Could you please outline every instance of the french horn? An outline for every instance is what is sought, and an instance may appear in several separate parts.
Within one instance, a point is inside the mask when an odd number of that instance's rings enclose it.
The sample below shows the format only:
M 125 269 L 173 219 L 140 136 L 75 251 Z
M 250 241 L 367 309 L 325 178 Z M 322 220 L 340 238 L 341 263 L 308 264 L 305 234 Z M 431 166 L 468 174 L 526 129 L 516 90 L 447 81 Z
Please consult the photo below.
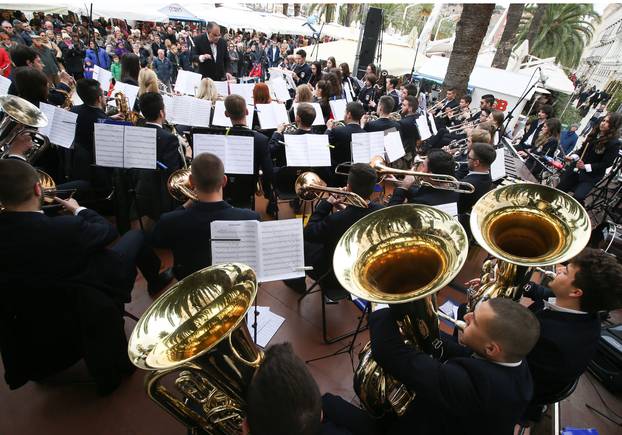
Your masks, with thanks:
M 197 196 L 194 190 L 191 186 L 189 178 L 191 172 L 191 168 L 183 168 L 175 171 L 170 175 L 167 181 L 167 188 L 171 196 L 178 201 L 184 202 L 189 199 L 197 200 Z

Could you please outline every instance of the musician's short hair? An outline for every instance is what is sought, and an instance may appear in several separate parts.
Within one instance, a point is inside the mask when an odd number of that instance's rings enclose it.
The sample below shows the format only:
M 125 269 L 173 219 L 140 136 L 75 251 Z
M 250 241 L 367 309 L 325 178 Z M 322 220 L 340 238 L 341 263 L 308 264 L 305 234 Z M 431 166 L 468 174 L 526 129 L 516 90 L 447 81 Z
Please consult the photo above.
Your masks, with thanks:
M 533 349 L 540 335 L 540 324 L 536 317 L 529 309 L 510 299 L 498 297 L 488 300 L 487 302 L 495 314 L 488 324 L 486 331 L 491 339 L 499 344 L 505 356 L 508 361 L 518 361 L 522 359 Z
M 321 396 L 317 384 L 305 364 L 295 354 L 290 343 L 283 343 L 270 346 L 266 351 L 264 359 L 251 381 L 247 395 L 247 419 L 250 431 L 254 435 L 287 435 L 291 434 L 312 435 L 320 433 L 321 419 Z
M 146 121 L 152 122 L 158 119 L 160 115 L 160 111 L 165 109 L 164 103 L 162 95 L 156 92 L 148 92 L 143 94 L 140 98 L 139 102 L 141 111 Z
M 547 118 L 551 118 L 553 115 L 553 108 L 551 105 L 545 104 L 541 106 L 539 111 L 541 111 L 547 115 Z
M 48 99 L 49 90 L 48 85 L 48 78 L 41 70 L 29 67 L 18 67 L 13 70 L 14 81 L 18 96 L 38 106 L 40 102 L 46 102 Z
M 215 26 L 219 26 L 220 25 L 213 21 L 209 21 L 207 24 L 206 29 L 208 32 L 212 30 Z
M 622 307 L 622 287 L 612 284 L 622 282 L 622 267 L 615 257 L 599 249 L 585 248 L 582 252 L 568 262 L 578 268 L 574 279 L 573 286 L 582 290 L 583 293 L 580 299 L 580 304 L 581 310 L 590 313 L 595 313 L 599 311 L 605 311 L 617 309 Z
M 218 156 L 210 153 L 202 153 L 194 157 L 191 166 L 192 181 L 197 189 L 198 190 L 205 193 L 211 193 L 215 192 L 221 187 L 224 174 L 224 164 Z
M 15 67 L 28 66 L 26 62 L 34 62 L 39 55 L 34 49 L 28 46 L 22 44 L 18 44 L 10 49 L 10 58 L 13 63 Z
M 406 91 L 408 96 L 412 96 L 416 97 L 417 93 L 417 86 L 411 83 L 405 85 L 404 88 Z
M 76 82 L 76 92 L 80 98 L 84 103 L 88 105 L 92 105 L 96 104 L 97 100 L 103 93 L 103 92 L 98 81 L 93 79 L 81 79 Z
M 409 94 L 403 99 L 408 102 L 409 108 L 412 111 L 416 110 L 417 106 L 418 108 L 418 103 L 416 97 L 412 95 Z
M 480 161 L 484 166 L 489 166 L 493 163 L 496 158 L 496 152 L 494 148 L 491 144 L 485 143 L 473 143 L 471 150 L 474 154 L 476 159 Z
M 472 97 L 468 95 L 465 95 L 461 97 L 461 100 L 463 100 L 468 103 L 466 104 L 471 104 L 472 100 Z
M 454 158 L 450 154 L 445 151 L 441 149 L 430 149 L 427 154 L 427 168 L 430 173 L 441 174 L 453 176 L 455 173 L 455 162 Z
M 350 113 L 351 117 L 353 120 L 359 122 L 362 117 L 364 113 L 364 109 L 362 104 L 359 102 L 351 102 L 346 105 L 346 113 Z
M 395 100 L 390 96 L 387 95 L 380 97 L 378 104 L 379 106 L 382 110 L 384 114 L 388 114 L 392 112 L 394 108 L 395 102 Z
M 239 95 L 233 94 L 226 97 L 224 101 L 225 109 L 229 118 L 235 121 L 241 120 L 245 115 L 246 106 L 246 102 L 244 98 Z
M 377 174 L 376 170 L 366 163 L 354 163 L 351 167 L 348 176 L 348 180 L 347 182 L 350 187 L 350 190 L 365 199 L 369 199 L 373 192 L 377 181 Z
M 296 116 L 300 119 L 302 126 L 307 127 L 311 127 L 316 117 L 316 110 L 311 104 L 307 103 L 300 103 L 297 108 L 296 112 Z
M 481 99 L 486 101 L 491 108 L 494 103 L 495 103 L 495 98 L 493 94 L 486 94 L 482 96 L 481 95 Z
M 36 170 L 29 163 L 16 159 L 0 159 L 0 203 L 8 207 L 19 205 L 31 199 L 33 195 L 34 185 L 40 181 Z
M 307 59 L 306 58 L 307 55 L 305 50 L 301 49 L 300 49 L 296 51 L 296 54 L 300 55 L 303 59 Z
M 398 79 L 395 77 L 389 77 L 387 78 L 389 82 L 393 87 L 394 88 L 396 88 L 398 84 Z
M 447 88 L 446 92 L 451 92 L 456 93 L 456 88 L 452 87 L 448 87 L 450 88 Z
M 472 130 L 471 135 L 471 142 L 474 143 L 490 143 L 492 138 L 491 134 L 487 131 L 483 129 L 477 128 L 476 128 Z
M 376 74 L 371 73 L 366 75 L 365 79 L 371 83 L 373 85 L 375 85 L 376 84 L 378 79 Z

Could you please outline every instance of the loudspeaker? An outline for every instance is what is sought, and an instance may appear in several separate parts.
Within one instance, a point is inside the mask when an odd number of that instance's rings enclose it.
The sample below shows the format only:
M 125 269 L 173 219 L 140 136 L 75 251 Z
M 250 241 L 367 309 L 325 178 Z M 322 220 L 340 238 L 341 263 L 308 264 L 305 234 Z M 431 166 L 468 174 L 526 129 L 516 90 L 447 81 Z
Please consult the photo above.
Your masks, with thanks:
M 383 10 L 375 7 L 370 7 L 365 21 L 365 25 L 358 55 L 358 68 L 357 70 L 356 75 L 360 80 L 365 74 L 368 63 L 374 63 L 378 41 L 382 31 L 383 17 Z

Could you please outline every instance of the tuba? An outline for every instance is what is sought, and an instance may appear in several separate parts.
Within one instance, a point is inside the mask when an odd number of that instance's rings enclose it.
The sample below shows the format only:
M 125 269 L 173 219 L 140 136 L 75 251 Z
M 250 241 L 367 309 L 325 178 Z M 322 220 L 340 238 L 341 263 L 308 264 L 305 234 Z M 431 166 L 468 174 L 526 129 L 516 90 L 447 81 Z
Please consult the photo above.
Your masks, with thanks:
M 196 194 L 190 184 L 189 176 L 191 172 L 191 168 L 183 168 L 175 171 L 170 175 L 167 181 L 167 188 L 171 196 L 178 201 L 185 201 L 189 199 L 196 200 L 197 198 Z
M 529 183 L 517 183 L 503 186 L 489 192 L 480 198 L 473 208 L 470 217 L 470 227 L 474 238 L 480 246 L 490 254 L 498 259 L 495 266 L 491 260 L 485 262 L 482 269 L 481 286 L 475 291 L 469 291 L 467 308 L 472 312 L 479 301 L 497 297 L 504 297 L 518 300 L 521 296 L 521 289 L 533 270 L 567 261 L 577 255 L 588 243 L 591 232 L 591 224 L 587 212 L 574 198 L 552 187 Z
M 43 112 L 25 99 L 11 95 L 0 97 L 0 107 L 4 114 L 0 124 L 0 158 L 4 158 L 10 154 L 11 144 L 17 136 L 23 133 L 28 133 L 32 136 L 33 142 L 33 146 L 25 156 L 28 162 L 32 164 L 49 146 L 49 139 L 44 135 L 38 132 L 36 129 L 47 126 L 48 120 Z
M 399 319 L 398 323 L 405 341 L 427 353 L 438 354 L 441 343 L 439 336 L 439 312 L 437 308 L 436 293 L 453 279 L 463 266 L 468 252 L 468 241 L 466 233 L 458 221 L 446 213 L 429 206 L 410 204 L 405 204 L 383 209 L 365 216 L 348 229 L 338 242 L 333 259 L 333 269 L 341 285 L 355 296 L 370 302 L 389 304 Z M 363 406 L 375 417 L 380 417 L 388 413 L 403 415 L 416 395 L 386 373 L 372 357 L 370 342 L 359 354 L 359 363 L 354 376 L 354 388 Z M 418 266 L 417 273 L 413 273 L 413 264 Z
M 173 286 L 155 301 L 139 320 L 132 333 L 128 346 L 129 358 L 137 367 L 151 371 L 146 377 L 145 384 L 149 397 L 193 431 L 199 428 L 211 435 L 238 435 L 244 415 L 245 392 L 255 371 L 260 365 L 263 355 L 253 342 L 246 325 L 245 316 L 251 307 L 257 291 L 256 275 L 250 267 L 237 263 L 233 263 L 205 268 L 190 275 Z M 171 390 L 165 386 L 164 378 L 176 376 L 171 384 L 177 389 Z

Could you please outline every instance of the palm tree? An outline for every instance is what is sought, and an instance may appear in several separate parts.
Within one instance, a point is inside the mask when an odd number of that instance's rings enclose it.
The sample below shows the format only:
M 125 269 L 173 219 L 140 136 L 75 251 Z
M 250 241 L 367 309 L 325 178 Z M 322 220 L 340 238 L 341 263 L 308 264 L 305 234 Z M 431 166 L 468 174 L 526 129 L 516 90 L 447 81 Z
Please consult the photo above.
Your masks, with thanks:
M 340 23 L 348 28 L 357 17 L 359 22 L 363 18 L 360 16 L 363 10 L 363 3 L 348 3 L 341 6 L 340 17 Z
M 529 43 L 529 51 L 531 52 L 534 42 L 539 31 L 546 11 L 549 7 L 549 4 L 540 3 L 536 7 L 531 9 L 532 17 L 527 33 L 524 39 L 527 39 Z
M 518 29 L 525 5 L 518 3 L 512 3 L 509 7 L 505 27 L 500 41 L 491 66 L 495 68 L 505 69 L 508 63 L 516 34 Z
M 595 24 L 599 22 L 600 18 L 593 8 L 593 4 L 549 4 L 542 17 L 540 30 L 530 43 L 529 50 L 530 54 L 541 58 L 554 57 L 558 63 L 569 68 L 574 68 L 579 64 L 581 55 L 585 46 L 589 43 L 593 35 Z M 519 30 L 516 44 L 519 44 L 530 36 L 531 24 L 528 20 L 524 20 Z M 530 7 L 526 7 L 526 11 L 533 14 L 532 22 L 537 16 L 537 11 Z
M 294 16 L 298 16 L 300 15 L 301 5 L 300 3 L 294 3 Z
M 288 15 L 288 8 L 289 4 L 287 3 L 283 3 L 282 6 L 282 14 L 286 16 Z
M 309 5 L 308 15 L 317 14 L 319 18 L 324 18 L 323 21 L 329 23 L 333 21 L 335 16 L 336 8 L 336 4 L 330 3 L 315 3 Z
M 493 4 L 464 4 L 460 18 L 456 30 L 455 40 L 450 57 L 443 85 L 443 89 L 454 88 L 458 96 L 463 95 L 466 91 L 469 78 L 473 69 L 482 43 L 487 31 L 495 6 L 494 2 Z

